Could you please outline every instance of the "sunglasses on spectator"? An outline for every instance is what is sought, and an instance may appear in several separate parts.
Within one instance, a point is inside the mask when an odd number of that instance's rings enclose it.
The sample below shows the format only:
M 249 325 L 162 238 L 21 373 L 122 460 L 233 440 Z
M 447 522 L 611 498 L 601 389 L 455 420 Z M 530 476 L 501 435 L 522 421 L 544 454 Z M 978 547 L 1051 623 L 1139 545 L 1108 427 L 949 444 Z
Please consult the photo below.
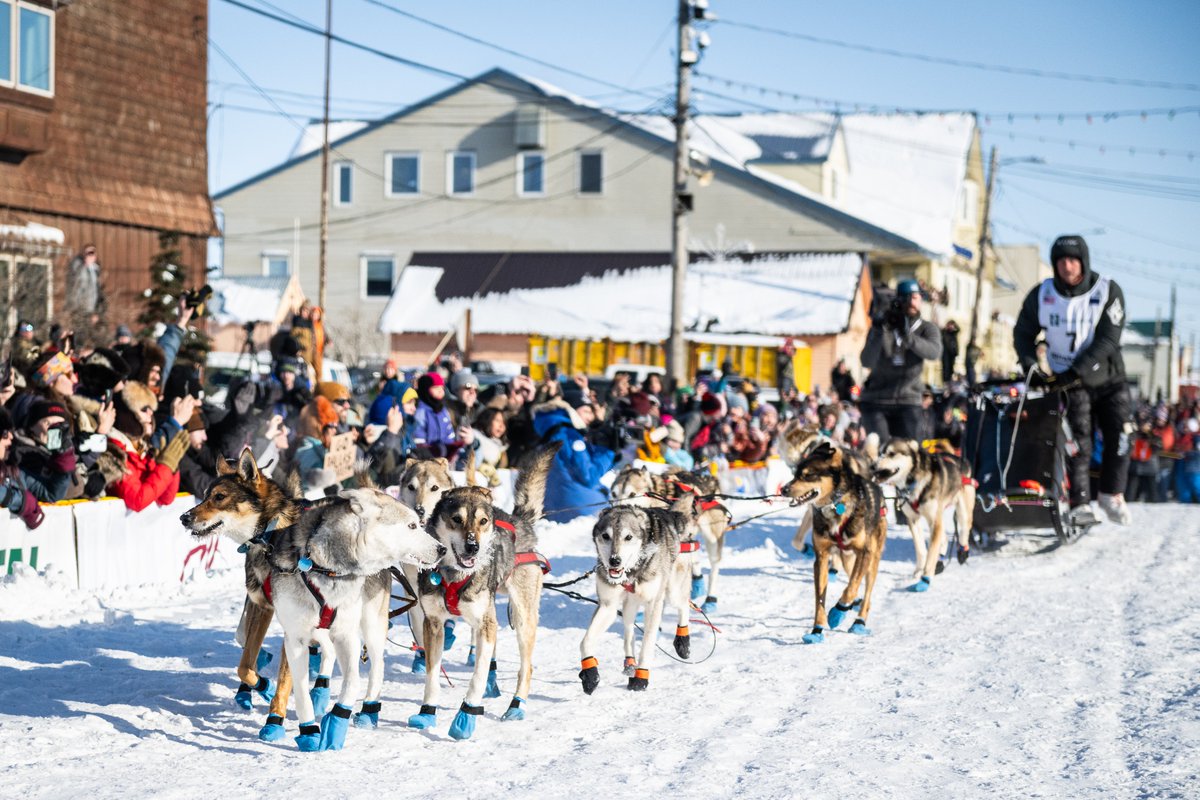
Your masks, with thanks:
M 351 401 L 348 399 L 344 398 L 340 399 L 334 401 L 335 404 L 342 405 L 350 405 Z

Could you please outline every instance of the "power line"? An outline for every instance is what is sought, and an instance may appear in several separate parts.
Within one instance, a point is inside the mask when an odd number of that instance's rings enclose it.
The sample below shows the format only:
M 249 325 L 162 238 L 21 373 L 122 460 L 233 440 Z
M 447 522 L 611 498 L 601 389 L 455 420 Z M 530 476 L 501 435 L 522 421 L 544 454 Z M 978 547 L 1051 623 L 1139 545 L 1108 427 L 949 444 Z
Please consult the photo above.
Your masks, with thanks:
M 868 45 L 768 27 L 721 18 L 717 24 L 825 45 L 864 52 L 937 64 L 1034 77 L 1084 82 L 1192 91 L 1200 91 L 1200 84 L 1094 75 L 994 64 L 961 59 L 933 56 L 926 54 Z
M 363 2 L 379 7 L 398 15 L 468 41 L 538 65 L 543 67 L 628 93 L 649 97 L 644 93 L 565 67 L 520 52 L 479 38 L 401 9 L 380 0 L 363 0 Z
M 758 93 L 764 96 L 768 95 L 824 105 L 838 112 L 852 109 L 856 112 L 865 111 L 869 113 L 902 113 L 923 115 L 953 113 L 972 113 L 984 118 L 986 124 L 990 124 L 992 117 L 1003 118 L 1011 122 L 1020 119 L 1042 120 L 1063 122 L 1067 120 L 1087 120 L 1090 124 L 1095 118 L 1105 121 L 1131 117 L 1147 118 L 1161 116 L 1171 119 L 1179 115 L 1191 113 L 1200 113 L 1200 106 L 1196 106 L 1069 112 L 1063 111 L 1052 112 L 980 111 L 958 108 L 912 107 L 880 103 L 870 103 L 808 95 L 719 76 L 697 73 L 697 77 L 712 83 L 720 83 L 729 88 L 737 88 Z
M 1047 166 L 1018 164 L 1010 168 L 1010 176 L 1027 179 L 1045 181 L 1086 188 L 1092 188 L 1126 194 L 1132 194 L 1173 200 L 1200 201 L 1200 191 L 1193 187 L 1165 185 L 1161 183 L 1094 176 Z

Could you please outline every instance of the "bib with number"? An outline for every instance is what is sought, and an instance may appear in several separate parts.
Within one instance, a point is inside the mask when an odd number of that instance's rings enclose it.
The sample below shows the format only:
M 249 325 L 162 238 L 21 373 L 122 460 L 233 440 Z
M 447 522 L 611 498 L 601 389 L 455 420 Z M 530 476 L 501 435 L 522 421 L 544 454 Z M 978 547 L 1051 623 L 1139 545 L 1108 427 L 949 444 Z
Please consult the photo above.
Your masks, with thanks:
M 1048 362 L 1054 373 L 1061 373 L 1072 366 L 1078 353 L 1087 348 L 1091 344 L 1109 298 L 1110 280 L 1101 276 L 1088 292 L 1074 297 L 1064 297 L 1055 289 L 1053 279 L 1046 279 L 1040 287 L 1038 305 L 1040 326 L 1045 332 Z

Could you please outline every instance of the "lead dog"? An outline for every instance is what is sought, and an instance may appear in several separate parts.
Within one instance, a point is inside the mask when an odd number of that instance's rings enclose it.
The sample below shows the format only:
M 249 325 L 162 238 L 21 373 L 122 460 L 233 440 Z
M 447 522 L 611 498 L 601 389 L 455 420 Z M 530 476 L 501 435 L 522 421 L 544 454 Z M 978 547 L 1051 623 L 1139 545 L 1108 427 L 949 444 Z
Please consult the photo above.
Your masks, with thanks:
M 509 613 L 517 634 L 520 662 L 517 687 L 504 720 L 523 720 L 532 677 L 532 654 L 535 645 L 543 577 L 550 566 L 538 553 L 534 524 L 542 515 L 547 474 L 560 446 L 555 443 L 533 452 L 521 465 L 514 490 L 514 509 L 511 515 L 493 506 L 489 489 L 470 485 L 451 489 L 442 496 L 427 523 L 427 529 L 447 550 L 436 569 L 421 572 L 416 586 L 424 615 L 423 635 L 428 663 L 422 708 L 407 721 L 410 727 L 423 729 L 435 726 L 440 687 L 438 678 L 444 647 L 445 621 L 460 615 L 472 628 L 477 661 L 464 700 L 449 729 L 450 736 L 458 740 L 470 738 L 483 711 L 482 698 L 499 696 L 494 655 L 498 625 L 495 604 L 497 594 L 504 591 L 509 597 Z
M 951 454 L 926 452 L 915 440 L 893 438 L 882 451 L 873 466 L 873 475 L 879 482 L 897 487 L 897 508 L 903 516 L 913 538 L 916 561 L 915 577 L 920 579 L 910 587 L 910 591 L 923 592 L 930 588 L 931 579 L 938 571 L 939 561 L 945 546 L 945 512 L 953 507 L 958 533 L 958 561 L 964 564 L 969 553 L 969 538 L 972 525 L 976 490 L 969 465 Z M 919 523 L 922 519 L 927 522 L 931 533 L 928 549 Z
M 627 666 L 634 656 L 635 620 L 639 606 L 645 606 L 643 638 L 640 652 L 627 685 L 628 690 L 643 691 L 648 687 L 651 661 L 665 604 L 678 609 L 679 617 L 674 644 L 679 657 L 687 659 L 690 655 L 689 616 L 689 589 L 694 549 L 690 547 L 698 522 L 695 494 L 686 493 L 667 509 L 622 505 L 613 506 L 602 511 L 593 530 L 593 541 L 597 551 L 596 582 L 598 605 L 580 645 L 581 661 L 580 677 L 585 693 L 591 695 L 599 684 L 598 662 L 594 655 L 597 637 L 611 625 L 620 607 L 624 624 L 624 651 Z
M 826 628 L 836 628 L 848 612 L 857 608 L 858 616 L 850 629 L 851 633 L 866 635 L 872 594 L 886 538 L 886 516 L 881 490 L 875 483 L 856 472 L 842 450 L 827 442 L 822 442 L 798 463 L 793 480 L 784 487 L 784 494 L 798 501 L 811 501 L 813 505 L 813 539 L 816 556 L 814 563 L 814 587 L 816 600 L 813 630 L 802 638 L 806 644 L 823 642 Z M 850 571 L 849 581 L 834 609 L 827 613 L 825 596 L 828 585 L 828 565 L 833 551 L 839 552 Z M 858 588 L 865 579 L 865 587 L 862 598 L 858 599 Z
M 703 600 L 702 608 L 705 613 L 712 613 L 718 607 L 715 586 L 723 553 L 725 535 L 730 525 L 731 517 L 726 507 L 712 497 L 720 492 L 718 480 L 703 470 L 685 472 L 671 469 L 661 474 L 652 473 L 645 467 L 626 466 L 613 483 L 612 496 L 614 501 L 649 507 L 664 506 L 687 493 L 698 495 L 698 531 L 709 559 L 710 569 L 706 587 L 698 559 L 692 559 L 691 599 L 697 601 Z

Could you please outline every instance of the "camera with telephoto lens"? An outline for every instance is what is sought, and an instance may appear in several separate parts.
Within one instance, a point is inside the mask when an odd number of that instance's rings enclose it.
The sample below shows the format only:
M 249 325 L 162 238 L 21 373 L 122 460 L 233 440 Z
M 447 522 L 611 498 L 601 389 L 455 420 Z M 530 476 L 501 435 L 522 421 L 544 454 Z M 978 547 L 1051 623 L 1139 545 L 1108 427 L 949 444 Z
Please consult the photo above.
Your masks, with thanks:
M 193 309 L 195 317 L 203 317 L 206 311 L 206 305 L 213 294 L 213 290 L 210 285 L 206 284 L 201 287 L 183 292 L 182 297 L 187 308 Z

